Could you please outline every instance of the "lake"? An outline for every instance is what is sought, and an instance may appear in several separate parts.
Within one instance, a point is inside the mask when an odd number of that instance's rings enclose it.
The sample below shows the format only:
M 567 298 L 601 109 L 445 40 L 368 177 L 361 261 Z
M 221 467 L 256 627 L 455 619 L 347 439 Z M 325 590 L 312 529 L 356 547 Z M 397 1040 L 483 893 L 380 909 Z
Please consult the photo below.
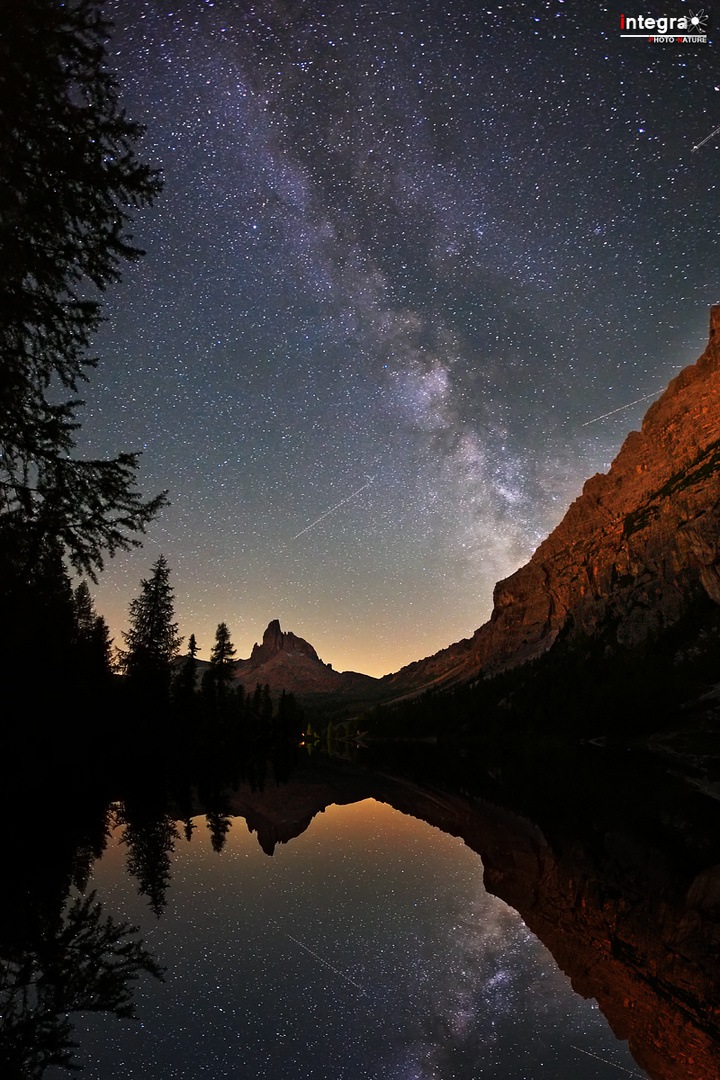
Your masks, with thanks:
M 463 842 L 372 799 L 348 806 L 332 806 L 316 818 L 304 834 L 266 856 L 241 817 L 235 819 L 222 852 L 213 851 L 205 819 L 194 819 L 191 840 L 177 840 L 167 907 L 158 921 L 126 872 L 122 828 L 115 830 L 107 853 L 93 874 L 92 885 L 111 910 L 141 928 L 145 943 L 167 969 L 165 984 L 146 978 L 137 994 L 137 1021 L 130 1022 L 99 1016 L 78 1024 L 88 1075 L 106 1080 L 134 1078 L 261 1077 L 276 1080 L 432 1077 L 573 1078 L 604 1080 L 621 1075 L 619 1068 L 642 1077 L 624 1044 L 617 1043 L 596 1005 L 573 994 L 569 980 L 511 907 L 483 890 L 481 860 Z
M 718 1005 L 705 994 L 707 1015 L 687 998 L 688 963 L 702 992 L 703 962 L 686 956 L 682 972 L 675 952 L 669 965 L 684 996 L 678 1009 L 659 951 L 689 918 L 672 910 L 668 847 L 661 868 L 648 847 L 639 852 L 636 829 L 617 835 L 602 821 L 603 852 L 595 851 L 597 837 L 563 826 L 564 842 L 515 809 L 422 776 L 399 776 L 342 763 L 302 762 L 289 783 L 241 784 L 203 815 L 199 808 L 131 797 L 104 810 L 105 851 L 94 861 L 104 843 L 87 831 L 72 896 L 94 890 L 105 916 L 133 923 L 145 948 L 165 970 L 164 982 L 141 971 L 133 990 L 135 1019 L 121 1019 L 105 1011 L 72 1012 L 79 1064 L 88 1080 L 267 1078 L 271 1080 L 396 1080 L 559 1080 L 718 1075 L 707 1070 L 718 1045 L 707 1037 Z M 662 924 L 654 934 L 648 915 L 659 897 L 640 882 L 662 874 Z M 67 1077 L 65 1069 L 52 1065 L 16 1076 Z M 699 919 L 710 895 L 701 880 L 695 912 Z M 92 936 L 80 925 L 81 956 Z M 50 953 L 57 960 L 60 932 L 55 933 Z M 705 967 L 715 965 L 704 938 Z M 634 1045 L 615 1038 L 611 1026 Z M 686 932 L 685 954 L 694 943 Z

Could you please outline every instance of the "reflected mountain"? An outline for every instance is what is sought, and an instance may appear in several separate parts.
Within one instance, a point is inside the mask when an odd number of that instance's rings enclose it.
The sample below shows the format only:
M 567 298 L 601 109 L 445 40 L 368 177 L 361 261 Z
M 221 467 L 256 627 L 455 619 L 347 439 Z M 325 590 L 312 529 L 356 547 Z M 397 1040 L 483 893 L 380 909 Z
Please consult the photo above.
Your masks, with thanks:
M 636 1062 L 656 1080 L 705 1080 L 720 1073 L 720 806 L 648 763 L 627 760 L 623 769 L 599 749 L 578 756 L 573 787 L 544 788 L 543 811 L 530 815 L 538 777 L 513 790 L 485 774 L 484 784 L 473 769 L 466 769 L 476 789 L 486 788 L 486 796 L 452 789 L 444 783 L 317 765 L 285 786 L 256 791 L 241 787 L 230 797 L 231 810 L 244 818 L 266 854 L 300 835 L 327 806 L 374 798 L 461 839 L 483 859 L 485 888 L 515 908 L 528 926 L 548 948 L 579 994 L 596 1000 L 618 1039 L 627 1040 Z
M 189 839 L 198 814 L 206 813 L 211 845 L 220 856 L 233 818 L 242 817 L 267 855 L 303 834 L 326 807 L 374 799 L 463 840 L 483 860 L 485 889 L 515 908 L 583 997 L 595 999 L 618 1039 L 627 1040 L 636 1062 L 655 1080 L 698 1080 L 720 1075 L 720 804 L 651 758 L 586 746 L 555 753 L 515 749 L 476 761 L 468 751 L 453 757 L 439 747 L 369 749 L 362 765 L 302 758 L 289 781 L 256 764 L 233 790 L 188 783 L 163 785 L 164 795 L 134 787 L 114 809 L 112 820 L 121 827 L 128 869 L 158 918 L 172 889 L 171 856 L 184 830 Z M 34 825 L 5 852 L 9 884 L 3 895 L 1 1076 L 36 1080 L 50 1063 L 68 1063 L 73 1053 L 69 1014 L 79 1010 L 109 1010 L 119 1016 L 131 1015 L 133 982 L 142 973 L 160 975 L 159 968 L 130 927 L 107 918 L 92 896 L 68 898 L 86 886 L 89 866 L 101 854 L 111 817 L 96 797 L 82 814 L 77 795 L 65 823 L 49 837 L 40 863 L 33 845 L 47 814 L 46 806 L 27 815 Z

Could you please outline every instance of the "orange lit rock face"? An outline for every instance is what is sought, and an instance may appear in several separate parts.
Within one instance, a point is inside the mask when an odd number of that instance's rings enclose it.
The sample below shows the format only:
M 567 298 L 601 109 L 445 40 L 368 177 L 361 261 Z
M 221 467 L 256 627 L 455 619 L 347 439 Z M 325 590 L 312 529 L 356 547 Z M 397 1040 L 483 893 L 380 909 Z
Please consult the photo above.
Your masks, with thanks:
M 553 533 L 538 548 L 529 564 L 495 587 L 495 609 L 490 623 L 478 632 L 475 652 L 480 662 L 492 667 L 517 663 L 548 648 L 571 613 L 578 629 L 591 632 L 608 613 L 619 617 L 618 639 L 624 644 L 635 644 L 653 631 L 677 620 L 694 589 L 704 589 L 713 600 L 720 602 L 719 550 L 720 490 L 720 308 L 712 308 L 709 345 L 696 364 L 683 370 L 646 414 L 640 432 L 630 433 L 607 475 L 593 476 Z
M 607 474 L 597 474 L 585 483 L 582 495 L 571 505 L 561 523 L 539 547 L 528 564 L 495 586 L 492 618 L 467 642 L 461 642 L 388 678 L 400 687 L 435 680 L 446 682 L 484 670 L 516 666 L 548 650 L 571 615 L 575 631 L 592 632 L 607 616 L 618 619 L 618 641 L 629 646 L 644 639 L 648 634 L 677 620 L 691 597 L 702 591 L 720 604 L 720 305 L 711 308 L 710 342 L 697 363 L 683 370 L 647 412 L 640 432 L 630 433 Z

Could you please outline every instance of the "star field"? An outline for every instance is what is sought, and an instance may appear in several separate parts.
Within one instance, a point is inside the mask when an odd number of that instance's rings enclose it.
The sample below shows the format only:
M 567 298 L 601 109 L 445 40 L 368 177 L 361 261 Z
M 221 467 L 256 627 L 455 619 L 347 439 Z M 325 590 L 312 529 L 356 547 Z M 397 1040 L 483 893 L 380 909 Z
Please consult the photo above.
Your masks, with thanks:
M 703 350 L 708 306 L 717 300 L 718 144 L 691 151 L 719 122 L 720 93 L 713 45 L 661 45 L 619 39 L 621 5 L 567 0 L 374 4 L 110 0 L 105 9 L 116 25 L 110 48 L 129 114 L 147 125 L 143 154 L 163 170 L 166 186 L 155 207 L 137 217 L 135 235 L 148 254 L 107 297 L 107 321 L 96 347 L 102 363 L 88 392 L 82 436 L 93 453 L 144 449 L 142 487 L 149 494 L 167 487 L 173 504 L 153 526 L 143 551 L 110 564 L 95 598 L 118 636 L 130 599 L 160 550 L 171 562 L 181 633 L 195 633 L 207 656 L 217 622 L 225 620 L 243 657 L 272 617 L 310 641 L 332 666 L 382 674 L 470 634 L 490 614 L 493 583 L 525 562 L 593 472 L 606 470 L 628 431 L 639 424 L 649 400 L 583 427 L 587 422 L 663 387 Z

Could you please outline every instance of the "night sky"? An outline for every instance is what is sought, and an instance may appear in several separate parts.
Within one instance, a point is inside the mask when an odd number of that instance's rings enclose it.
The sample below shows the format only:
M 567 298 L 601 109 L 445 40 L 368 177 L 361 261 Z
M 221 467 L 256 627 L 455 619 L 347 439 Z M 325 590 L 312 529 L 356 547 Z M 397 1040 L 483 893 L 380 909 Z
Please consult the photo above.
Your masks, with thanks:
M 149 252 L 107 296 L 107 322 L 96 344 L 102 362 L 87 392 L 80 447 L 94 454 L 143 449 L 142 488 L 148 496 L 168 487 L 172 504 L 152 526 L 144 550 L 111 562 L 95 594 L 118 642 L 129 602 L 160 552 L 171 562 L 181 634 L 195 633 L 206 657 L 218 622 L 225 619 L 243 657 L 272 618 L 309 641 L 332 666 L 382 674 L 471 634 L 490 614 L 493 584 L 525 562 L 593 472 L 606 470 L 624 438 L 674 374 L 703 351 L 709 305 L 718 300 L 719 137 L 692 151 L 720 122 L 720 66 L 712 32 L 707 46 L 620 40 L 620 15 L 690 14 L 683 0 L 656 9 L 574 0 L 338 2 L 110 1 L 104 10 L 116 23 L 110 49 L 129 114 L 148 126 L 141 153 L 164 171 L 165 189 L 154 207 L 136 216 L 135 238 Z M 648 397 L 604 420 L 596 417 Z

